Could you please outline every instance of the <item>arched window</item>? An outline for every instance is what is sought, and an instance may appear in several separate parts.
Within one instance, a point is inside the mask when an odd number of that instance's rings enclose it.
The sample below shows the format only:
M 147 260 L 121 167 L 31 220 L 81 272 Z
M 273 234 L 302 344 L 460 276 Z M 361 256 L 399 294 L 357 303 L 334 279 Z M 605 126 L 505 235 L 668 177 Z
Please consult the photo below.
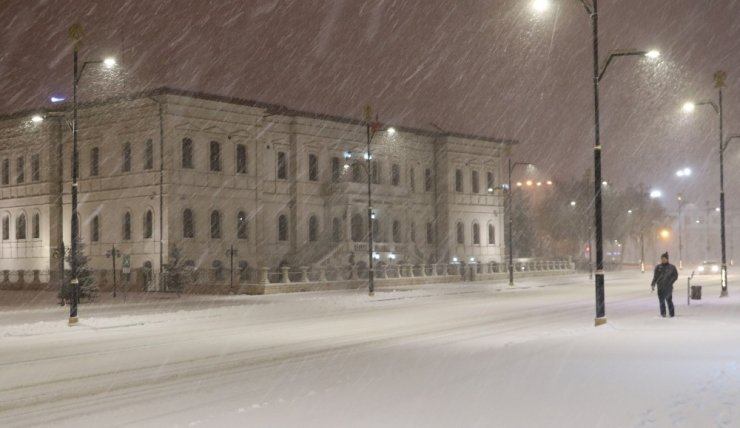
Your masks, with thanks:
M 183 138 L 181 150 L 182 152 L 181 164 L 182 168 L 187 169 L 193 169 L 193 141 L 189 138 Z
M 248 239 L 248 221 L 246 213 L 243 211 L 239 211 L 237 215 L 237 238 L 240 239 L 244 239 L 244 240 Z
M 153 147 L 153 143 L 152 139 L 148 139 L 145 143 L 144 158 L 144 169 L 147 170 L 153 169 L 154 159 Z
M 38 213 L 34 213 L 32 219 L 32 239 L 38 239 L 40 236 L 40 214 Z
M 495 240 L 495 227 L 491 224 L 489 224 L 488 227 L 488 241 L 489 245 L 493 245 L 496 243 Z
M 342 226 L 341 221 L 340 219 L 335 217 L 332 221 L 332 240 L 335 242 L 340 242 L 342 239 Z
M 341 172 L 340 159 L 337 157 L 332 157 L 331 161 L 332 177 L 332 182 L 335 183 L 339 182 L 341 177 Z
M 354 214 L 351 219 L 351 237 L 352 241 L 357 242 L 363 241 L 365 233 L 364 226 L 363 216 L 360 214 Z
M 473 240 L 473 244 L 478 245 L 480 245 L 480 227 L 478 223 L 473 223 L 472 228 Z
M 192 210 L 186 208 L 183 212 L 183 238 L 195 238 L 194 218 Z
M 412 166 L 409 171 L 409 183 L 411 192 L 415 192 L 416 190 L 415 170 Z
M 316 216 L 311 216 L 309 219 L 309 227 L 308 240 L 312 242 L 314 242 L 318 240 L 319 227 L 318 220 Z
M 147 210 L 144 217 L 143 231 L 144 229 L 143 238 L 146 239 L 151 239 L 153 235 L 153 214 L 151 210 Z
M 125 212 L 123 217 L 122 232 L 122 239 L 126 241 L 131 239 L 131 215 L 129 211 Z
M 16 222 L 16 240 L 25 240 L 26 238 L 26 217 L 24 213 L 22 213 L 17 217 Z
M 96 242 L 100 241 L 100 224 L 99 217 L 100 216 L 96 215 L 91 219 L 90 226 L 90 241 L 92 242 Z
M 459 221 L 456 225 L 456 232 L 457 244 L 463 245 L 465 243 L 464 234 L 464 225 L 460 222 Z
M 132 148 L 131 143 L 128 142 L 124 144 L 122 152 L 122 169 L 121 167 L 122 172 L 130 172 L 131 168 Z
M 211 239 L 221 239 L 222 235 L 221 234 L 221 216 L 219 211 L 215 210 L 210 213 L 210 235 Z
M 395 220 L 394 220 L 392 224 L 392 228 L 393 242 L 397 243 L 401 242 L 402 238 L 401 229 L 401 225 L 399 221 Z
M 221 171 L 220 143 L 214 141 L 210 141 L 209 156 L 210 171 L 215 172 Z
M 288 241 L 288 220 L 286 215 L 280 215 L 278 219 L 278 241 Z

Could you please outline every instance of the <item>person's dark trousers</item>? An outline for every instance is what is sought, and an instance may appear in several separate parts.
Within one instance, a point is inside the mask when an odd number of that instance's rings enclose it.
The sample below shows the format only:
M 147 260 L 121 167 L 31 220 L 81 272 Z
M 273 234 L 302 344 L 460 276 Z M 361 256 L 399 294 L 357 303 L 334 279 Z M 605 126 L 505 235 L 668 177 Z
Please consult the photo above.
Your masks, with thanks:
M 671 318 L 674 316 L 674 306 L 672 300 L 672 291 L 664 291 L 659 288 L 658 290 L 658 294 L 660 309 L 661 316 L 666 317 L 666 302 L 668 307 L 668 312 Z

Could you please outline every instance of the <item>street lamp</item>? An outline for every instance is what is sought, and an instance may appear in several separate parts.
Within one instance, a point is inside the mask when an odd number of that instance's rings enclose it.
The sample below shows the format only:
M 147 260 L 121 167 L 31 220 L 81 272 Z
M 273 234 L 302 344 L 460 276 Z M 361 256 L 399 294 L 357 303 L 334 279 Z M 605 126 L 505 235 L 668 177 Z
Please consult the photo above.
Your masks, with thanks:
M 71 196 L 72 200 L 71 227 L 71 255 L 70 259 L 71 277 L 70 286 L 72 292 L 68 324 L 72 326 L 78 323 L 77 309 L 79 301 L 79 282 L 78 278 L 79 272 L 78 253 L 79 228 L 78 209 L 78 185 L 79 165 L 78 146 L 77 141 L 78 135 L 77 114 L 77 90 L 80 79 L 85 68 L 89 64 L 98 64 L 102 63 L 107 67 L 111 67 L 115 65 L 115 60 L 109 58 L 105 60 L 84 61 L 80 68 L 78 64 L 78 51 L 80 43 L 82 39 L 82 27 L 78 24 L 73 24 L 68 31 L 68 35 L 73 41 L 73 113 L 72 124 L 73 146 L 72 161 L 73 159 L 72 174 L 72 185 Z
M 578 0 L 590 16 L 592 31 L 593 70 L 594 126 L 594 192 L 595 196 L 594 201 L 596 260 L 595 293 L 596 307 L 595 326 L 606 324 L 605 307 L 604 283 L 603 238 L 601 172 L 601 154 L 602 148 L 600 142 L 599 88 L 599 84 L 612 60 L 616 57 L 629 56 L 644 56 L 652 59 L 660 56 L 660 52 L 653 50 L 649 51 L 635 50 L 619 50 L 611 51 L 603 65 L 599 67 L 598 18 L 598 0 Z M 544 10 L 543 0 L 537 0 L 534 4 L 535 9 L 540 11 Z
M 233 274 L 234 270 L 234 256 L 238 254 L 238 250 L 233 248 L 235 247 L 232 244 L 229 249 L 227 249 L 225 253 L 230 259 L 230 289 L 231 293 L 235 293 L 234 284 L 234 278 Z
M 374 272 L 373 229 L 373 223 L 374 215 L 372 205 L 372 174 L 371 163 L 372 159 L 371 144 L 372 139 L 375 134 L 380 128 L 380 124 L 377 118 L 377 113 L 373 120 L 372 108 L 368 105 L 365 109 L 365 115 L 364 119 L 366 130 L 366 140 L 367 148 L 366 157 L 368 205 L 367 211 L 368 227 L 368 264 L 369 296 L 374 296 Z M 395 133 L 395 128 L 389 128 L 389 133 Z
M 682 258 L 683 251 L 682 238 L 682 209 L 684 202 L 683 196 L 679 193 L 677 197 L 678 205 L 678 214 L 679 246 L 679 269 L 683 269 Z
M 533 166 L 534 164 L 527 162 L 512 162 L 511 157 L 508 160 L 508 183 L 507 187 L 508 191 L 507 195 L 508 225 L 508 236 L 509 258 L 509 285 L 514 286 L 514 278 L 513 274 L 514 270 L 513 263 L 513 229 L 512 206 L 512 189 L 511 185 L 512 181 L 512 173 L 516 166 Z M 531 185 L 531 181 L 527 181 L 528 185 Z M 519 186 L 522 184 L 518 183 L 516 184 Z
M 115 245 L 113 245 L 111 250 L 106 251 L 106 258 L 112 258 L 113 282 L 113 297 L 116 298 L 117 294 L 117 281 L 116 262 L 116 258 L 120 258 L 121 254 L 119 250 L 115 248 Z
M 720 172 L 720 234 L 721 256 L 721 292 L 720 297 L 728 297 L 727 269 L 726 258 L 725 214 L 724 175 L 724 152 L 732 137 L 725 142 L 723 132 L 723 98 L 722 89 L 725 85 L 726 73 L 720 70 L 714 73 L 714 79 L 715 87 L 718 91 L 718 104 L 711 101 L 705 101 L 697 103 L 689 102 L 685 103 L 683 107 L 684 111 L 688 113 L 693 112 L 698 105 L 710 105 L 718 116 L 719 122 L 719 150 Z

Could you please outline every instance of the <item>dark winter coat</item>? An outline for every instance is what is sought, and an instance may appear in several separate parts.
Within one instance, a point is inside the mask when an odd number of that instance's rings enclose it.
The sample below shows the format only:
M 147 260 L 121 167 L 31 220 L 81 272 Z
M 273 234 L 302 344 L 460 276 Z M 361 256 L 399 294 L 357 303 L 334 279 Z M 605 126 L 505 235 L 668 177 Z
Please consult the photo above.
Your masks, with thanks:
M 659 291 L 666 292 L 672 292 L 674 283 L 678 277 L 678 273 L 676 267 L 669 263 L 662 264 L 662 263 L 655 266 L 654 276 L 651 285 L 653 287 L 657 285 Z

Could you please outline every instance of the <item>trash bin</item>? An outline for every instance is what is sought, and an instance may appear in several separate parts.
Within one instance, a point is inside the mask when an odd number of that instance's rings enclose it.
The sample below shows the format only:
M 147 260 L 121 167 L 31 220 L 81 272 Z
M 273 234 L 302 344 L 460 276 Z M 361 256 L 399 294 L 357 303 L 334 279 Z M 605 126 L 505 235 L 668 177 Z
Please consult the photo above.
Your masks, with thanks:
M 690 287 L 691 291 L 690 295 L 692 300 L 701 300 L 701 294 L 702 286 L 700 285 L 693 285 Z

